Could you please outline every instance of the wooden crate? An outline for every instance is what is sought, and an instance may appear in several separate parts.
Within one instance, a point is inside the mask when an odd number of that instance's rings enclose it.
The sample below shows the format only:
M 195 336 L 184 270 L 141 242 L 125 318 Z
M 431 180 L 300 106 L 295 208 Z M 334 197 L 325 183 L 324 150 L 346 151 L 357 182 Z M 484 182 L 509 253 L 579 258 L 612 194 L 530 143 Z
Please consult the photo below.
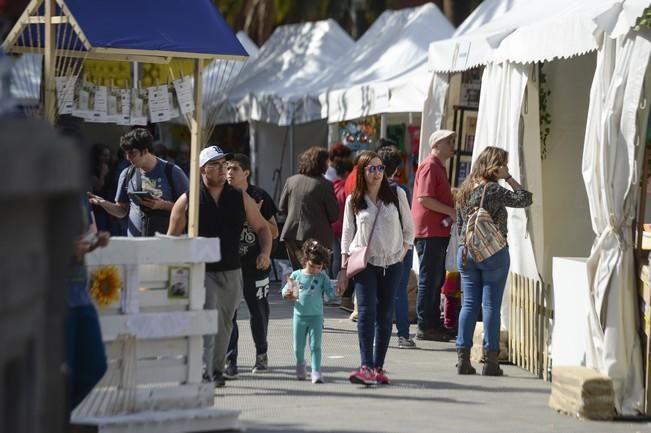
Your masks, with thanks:
M 175 425 L 186 427 L 196 421 L 192 431 L 202 431 L 204 424 L 211 430 L 234 428 L 233 419 L 237 420 L 237 412 L 214 410 L 214 384 L 202 382 L 203 335 L 214 333 L 217 328 L 217 310 L 203 310 L 205 296 L 204 279 L 206 262 L 219 261 L 219 239 L 176 239 L 166 238 L 114 238 L 107 248 L 98 250 L 87 257 L 90 273 L 104 266 L 114 266 L 118 269 L 123 285 L 119 299 L 110 305 L 98 309 L 108 360 L 108 371 L 94 390 L 76 409 L 73 415 L 75 424 L 94 427 L 97 431 L 122 431 L 125 422 L 132 423 L 132 428 L 151 421 L 146 431 L 161 431 L 160 414 L 170 412 L 176 414 L 178 422 L 165 422 L 165 432 Z M 187 266 L 190 276 L 188 298 L 168 297 L 169 275 L 170 267 Z

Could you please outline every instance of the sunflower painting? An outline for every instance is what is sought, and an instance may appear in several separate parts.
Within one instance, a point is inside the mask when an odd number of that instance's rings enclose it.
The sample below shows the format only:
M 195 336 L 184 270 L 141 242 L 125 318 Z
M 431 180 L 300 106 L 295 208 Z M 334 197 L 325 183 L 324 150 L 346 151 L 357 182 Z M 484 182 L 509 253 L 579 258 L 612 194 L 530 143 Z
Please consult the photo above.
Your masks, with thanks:
M 90 291 L 91 295 L 99 307 L 106 307 L 119 299 L 120 295 L 120 290 L 122 287 L 122 283 L 118 269 L 114 266 L 105 266 L 98 269 L 93 273 L 91 282 Z

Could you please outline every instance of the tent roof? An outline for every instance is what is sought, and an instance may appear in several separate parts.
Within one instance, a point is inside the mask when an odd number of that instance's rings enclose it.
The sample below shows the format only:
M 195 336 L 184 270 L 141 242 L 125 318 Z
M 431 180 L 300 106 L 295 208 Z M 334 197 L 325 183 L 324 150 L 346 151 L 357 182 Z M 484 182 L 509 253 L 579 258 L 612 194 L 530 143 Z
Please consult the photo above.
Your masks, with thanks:
M 519 63 L 527 63 L 549 61 L 558 58 L 566 58 L 596 50 L 598 46 L 597 36 L 604 31 L 613 36 L 624 34 L 634 25 L 636 20 L 648 6 L 648 0 L 516 0 L 513 6 L 500 16 L 451 39 L 431 43 L 429 51 L 429 62 L 432 69 L 439 72 L 460 71 L 491 62 L 509 61 Z M 491 2 L 490 6 L 505 8 L 504 1 Z
M 450 37 L 455 29 L 435 5 L 429 3 L 420 7 L 384 12 L 346 55 L 341 57 L 338 62 L 325 71 L 319 82 L 328 83 L 327 89 L 322 86 L 321 99 L 327 112 L 322 114 L 332 122 L 357 118 L 374 114 L 394 112 L 421 112 L 430 76 L 427 71 L 427 50 L 430 43 L 436 40 Z
M 259 52 L 259 48 L 257 44 L 243 31 L 239 31 L 235 34 L 240 43 L 247 52 L 249 56 L 255 56 Z
M 54 14 L 63 22 L 55 26 L 57 49 L 83 53 L 89 57 L 136 56 L 182 57 L 197 58 L 246 58 L 247 54 L 231 29 L 210 0 L 194 0 L 190 1 L 170 0 L 58 0 Z M 44 11 L 43 0 L 32 0 L 2 46 L 8 51 L 21 52 L 32 52 L 43 48 L 45 34 L 43 21 Z
M 354 42 L 346 32 L 332 19 L 321 21 L 281 26 L 276 29 L 268 40 L 261 48 L 257 56 L 248 62 L 227 94 L 225 100 L 212 102 L 220 105 L 217 122 L 222 123 L 255 120 L 283 125 L 306 122 L 320 118 L 320 108 L 315 97 L 311 97 L 311 91 L 318 82 L 316 78 L 325 69 L 334 63 L 353 46 Z M 207 97 L 207 101 L 216 99 Z

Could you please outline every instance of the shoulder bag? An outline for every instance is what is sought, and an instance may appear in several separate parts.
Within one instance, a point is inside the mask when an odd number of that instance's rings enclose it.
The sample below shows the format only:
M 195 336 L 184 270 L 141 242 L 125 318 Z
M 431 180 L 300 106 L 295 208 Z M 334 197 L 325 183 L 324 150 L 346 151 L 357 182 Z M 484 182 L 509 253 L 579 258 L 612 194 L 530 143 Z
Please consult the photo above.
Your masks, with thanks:
M 467 261 L 467 254 L 470 254 L 475 262 L 479 263 L 487 259 L 495 254 L 505 247 L 507 243 L 505 238 L 493 220 L 489 212 L 483 208 L 483 204 L 486 191 L 488 184 L 486 184 L 483 190 L 479 206 L 469 213 L 467 223 L 464 239 L 464 248 L 463 259 L 464 265 Z
M 348 278 L 352 278 L 366 268 L 368 260 L 368 247 L 370 244 L 382 205 L 381 201 L 377 211 L 377 212 L 366 246 L 355 247 L 350 253 L 349 258 L 347 263 L 346 274 Z

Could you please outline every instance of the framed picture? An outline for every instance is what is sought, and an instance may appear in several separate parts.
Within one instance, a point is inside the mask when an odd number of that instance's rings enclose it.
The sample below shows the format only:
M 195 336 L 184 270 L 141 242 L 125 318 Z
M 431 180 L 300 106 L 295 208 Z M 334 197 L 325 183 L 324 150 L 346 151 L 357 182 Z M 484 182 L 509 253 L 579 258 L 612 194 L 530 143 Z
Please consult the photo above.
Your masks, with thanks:
M 170 266 L 168 272 L 168 298 L 177 298 L 186 299 L 189 297 L 190 285 L 190 279 L 191 271 L 190 266 Z
M 461 137 L 461 143 L 460 150 L 463 152 L 472 152 L 474 147 L 474 143 L 477 126 L 477 112 L 469 111 L 464 112 L 463 129 Z
M 457 187 L 461 185 L 466 178 L 470 174 L 471 162 L 471 156 L 461 156 L 458 162 L 458 166 L 456 176 L 455 183 Z

